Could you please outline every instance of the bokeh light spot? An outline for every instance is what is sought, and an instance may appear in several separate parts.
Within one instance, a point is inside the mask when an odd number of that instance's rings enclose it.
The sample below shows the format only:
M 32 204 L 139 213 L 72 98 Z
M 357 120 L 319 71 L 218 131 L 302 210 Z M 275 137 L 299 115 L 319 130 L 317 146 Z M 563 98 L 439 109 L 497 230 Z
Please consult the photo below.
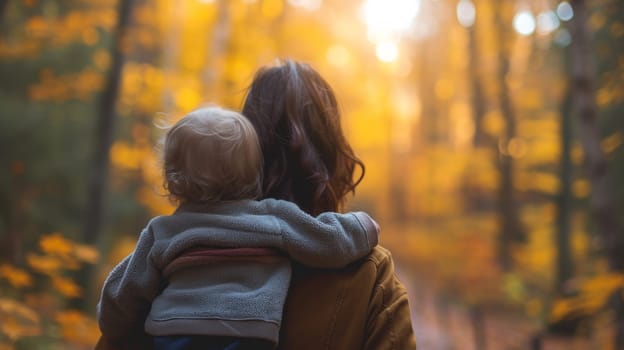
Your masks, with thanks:
M 557 10 L 556 11 L 559 18 L 563 21 L 568 21 L 572 19 L 574 14 L 573 8 L 572 7 L 567 1 L 563 1 L 557 6 Z
M 526 36 L 531 34 L 535 31 L 536 25 L 535 19 L 533 15 L 530 11 L 525 10 L 517 13 L 514 17 L 513 22 L 513 26 L 516 31 L 520 34 Z
M 406 30 L 410 27 L 420 8 L 420 1 L 408 0 L 367 0 L 363 6 L 363 13 L 364 19 L 368 27 L 370 37 L 385 37 L 395 35 L 402 31 Z
M 560 21 L 556 14 L 552 11 L 546 11 L 541 13 L 537 17 L 537 32 L 540 34 L 548 34 L 552 32 L 557 29 L 560 25 Z
M 460 25 L 467 28 L 472 27 L 474 24 L 476 16 L 476 9 L 474 3 L 470 0 L 460 0 L 457 5 L 456 12 L 457 18 Z
M 314 11 L 320 9 L 322 5 L 322 0 L 288 0 L 288 3 L 294 6 L 303 8 L 310 11 Z
M 391 62 L 395 61 L 398 57 L 398 47 L 396 43 L 392 42 L 382 42 L 377 45 L 376 50 L 376 54 L 379 60 L 386 62 Z

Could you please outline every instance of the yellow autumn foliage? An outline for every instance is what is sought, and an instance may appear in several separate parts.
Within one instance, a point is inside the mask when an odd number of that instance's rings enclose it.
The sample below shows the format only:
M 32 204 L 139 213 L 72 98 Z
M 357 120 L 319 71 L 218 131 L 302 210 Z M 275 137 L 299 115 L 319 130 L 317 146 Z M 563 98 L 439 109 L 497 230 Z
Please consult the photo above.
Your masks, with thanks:
M 24 337 L 40 335 L 42 331 L 41 326 L 41 319 L 36 311 L 21 303 L 15 300 L 6 298 L 0 298 L 0 337 L 7 337 L 11 342 Z
M 51 280 L 53 288 L 57 291 L 62 295 L 66 297 L 71 298 L 78 297 L 82 295 L 82 289 L 70 279 L 65 277 L 59 276 L 52 276 Z
M 323 11 L 309 11 L 294 4 L 303 1 L 268 0 L 206 1 L 192 0 L 134 2 L 130 24 L 123 42 L 124 64 L 116 111 L 122 118 L 124 140 L 116 140 L 111 147 L 112 191 L 132 189 L 135 201 L 153 215 L 171 213 L 174 207 L 163 193 L 161 171 L 153 145 L 155 131 L 149 118 L 161 113 L 178 117 L 207 101 L 239 109 L 246 88 L 258 66 L 272 63 L 276 57 L 290 57 L 313 64 L 335 89 L 343 111 L 342 124 L 355 152 L 367 165 L 365 181 L 358 188 L 356 201 L 381 219 L 393 222 L 399 208 L 406 227 L 396 227 L 397 236 L 381 235 L 412 266 L 408 266 L 472 303 L 497 301 L 500 297 L 523 306 L 527 314 L 536 319 L 543 313 L 554 278 L 556 257 L 556 209 L 552 199 L 559 193 L 560 103 L 567 83 L 562 73 L 544 66 L 544 36 L 508 38 L 501 51 L 496 36 L 501 33 L 492 24 L 495 16 L 509 17 L 515 9 L 510 1 L 499 12 L 493 2 L 476 2 L 479 25 L 476 31 L 479 67 L 471 66 L 469 31 L 457 25 L 454 14 L 438 17 L 431 6 L 453 10 L 456 2 L 444 1 L 421 7 L 427 21 L 415 20 L 416 27 L 425 27 L 432 18 L 437 29 L 426 34 L 430 37 L 410 37 L 401 41 L 396 62 L 377 62 L 374 45 L 367 41 L 366 25 L 357 15 L 353 1 L 322 2 Z M 51 67 L 41 69 L 38 81 L 27 89 L 32 104 L 78 100 L 91 103 L 101 91 L 112 62 L 110 41 L 117 18 L 115 0 L 75 0 L 76 10 L 37 10 L 42 1 L 26 0 L 15 6 L 28 6 L 33 13 L 13 29 L 21 40 L 0 40 L 0 57 L 18 59 L 52 56 L 63 45 L 81 46 L 80 65 L 73 73 Z M 16 302 L 42 313 L 40 324 L 53 325 L 67 342 L 88 342 L 97 331 L 90 317 L 58 306 L 84 292 L 67 273 L 86 263 L 95 263 L 100 259 L 97 249 L 68 240 L 58 232 L 41 237 L 40 251 L 26 253 L 26 266 L 0 265 L 0 285 L 14 292 Z M 503 274 L 498 266 L 501 170 L 499 159 L 509 156 L 513 164 L 513 191 L 526 241 L 513 246 L 513 271 Z M 618 279 L 582 282 L 581 297 L 557 302 L 553 313 L 561 315 L 578 310 L 596 310 L 604 299 L 604 291 L 619 285 Z M 593 254 L 595 243 L 585 230 L 588 218 L 572 223 L 572 242 L 576 274 L 604 273 Z M 601 75 L 596 98 L 600 108 L 624 100 L 621 84 L 624 59 L 619 58 L 620 69 Z M 105 264 L 111 267 L 133 249 L 133 238 L 115 242 Z M 509 89 L 516 127 L 515 135 L 504 136 L 510 128 L 500 98 L 504 85 Z M 610 156 L 622 151 L 623 133 L 614 131 L 601 141 L 602 150 Z M 572 189 L 576 199 L 588 197 L 592 185 L 575 170 Z M 602 13 L 591 22 L 609 28 L 614 35 L 624 33 L 623 25 L 605 23 L 610 19 Z M 574 142 L 571 158 L 579 169 L 584 158 L 581 145 Z M 28 174 L 30 164 L 16 162 L 10 171 L 15 176 Z M 508 54 L 510 68 L 502 83 L 500 54 Z M 38 282 L 45 283 L 46 296 L 28 293 Z M 6 331 L 17 339 L 16 323 L 7 318 Z M 482 97 L 476 96 L 470 70 L 482 89 Z M 472 140 L 478 131 L 483 140 Z
M 554 174 L 543 172 L 531 171 L 533 172 L 522 172 L 518 173 L 515 186 L 518 190 L 525 191 L 535 191 L 550 194 L 554 194 L 558 193 L 560 185 L 560 181 L 556 174 Z
M 550 315 L 550 321 L 556 321 L 569 316 L 578 315 L 591 315 L 596 313 L 604 307 L 608 301 L 609 297 L 616 291 L 624 288 L 624 274 L 611 273 L 608 273 L 583 281 L 580 285 L 579 293 L 573 297 L 557 299 L 553 305 Z
M 113 144 L 110 151 L 111 161 L 113 165 L 121 169 L 133 170 L 137 170 L 141 168 L 144 158 L 145 160 L 146 150 L 143 148 L 135 147 L 126 142 L 120 141 Z M 146 153 L 152 153 L 149 149 Z
M 0 267 L 0 279 L 5 279 L 12 286 L 16 288 L 20 288 L 27 287 L 32 285 L 33 281 L 32 277 L 25 271 L 9 264 L 2 264 Z
M 43 234 L 39 242 L 40 247 L 43 252 L 49 254 L 59 256 L 64 256 L 70 254 L 72 250 L 72 242 L 64 237 L 58 232 L 53 233 L 44 235 Z
M 608 154 L 612 153 L 620 147 L 624 142 L 624 133 L 623 133 L 619 131 L 614 133 L 602 140 L 601 145 L 602 151 Z
M 34 271 L 39 273 L 51 275 L 57 273 L 62 266 L 61 260 L 58 257 L 46 255 L 40 255 L 32 253 L 27 254 L 27 263 Z
M 73 310 L 66 310 L 58 313 L 55 317 L 55 319 L 59 326 L 62 338 L 70 342 L 86 345 L 91 345 L 95 344 L 100 334 L 97 322 L 91 317 L 83 313 Z
M 591 189 L 591 185 L 588 180 L 582 179 L 578 179 L 573 182 L 572 187 L 572 191 L 574 195 L 578 198 L 583 198 L 587 197 L 590 193 Z
M 36 324 L 40 322 L 40 318 L 37 312 L 26 306 L 14 300 L 6 298 L 0 298 L 0 312 L 4 314 L 10 314 L 25 320 L 32 323 Z
M 93 247 L 75 242 L 66 238 L 59 232 L 41 235 L 39 242 L 39 251 L 26 253 L 26 268 L 22 269 L 8 264 L 0 264 L 0 290 L 4 291 L 0 299 L 0 349 L 5 348 L 12 349 L 15 343 L 21 339 L 46 335 L 46 342 L 50 343 L 55 338 L 65 346 L 79 345 L 83 348 L 94 345 L 99 333 L 96 321 L 92 317 L 73 310 L 64 310 L 66 300 L 80 296 L 83 291 L 71 278 L 64 276 L 67 271 L 78 268 L 84 263 L 96 263 L 99 259 L 99 252 Z M 55 330 L 59 328 L 61 338 Z M 39 274 L 38 279 L 33 276 Z
M 37 83 L 29 87 L 28 95 L 34 101 L 47 101 L 62 102 L 72 99 L 76 99 L 86 101 L 102 89 L 104 82 L 104 77 L 102 72 L 98 71 L 91 67 L 87 67 L 81 71 L 76 73 L 57 76 L 53 71 L 47 69 L 42 71 L 41 80 Z
M 88 245 L 80 244 L 74 244 L 73 249 L 73 253 L 76 258 L 80 261 L 86 263 L 93 264 L 97 263 L 100 257 L 99 251 L 92 246 Z

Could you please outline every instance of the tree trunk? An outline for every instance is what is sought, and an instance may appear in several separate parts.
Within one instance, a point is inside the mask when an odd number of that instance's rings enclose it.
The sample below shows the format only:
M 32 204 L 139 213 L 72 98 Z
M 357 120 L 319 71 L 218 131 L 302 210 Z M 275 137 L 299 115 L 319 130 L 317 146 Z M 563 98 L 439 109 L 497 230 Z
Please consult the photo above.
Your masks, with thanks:
M 474 125 L 473 145 L 477 147 L 480 146 L 486 146 L 490 144 L 489 136 L 484 132 L 482 122 L 485 111 L 485 107 L 483 95 L 483 91 L 481 82 L 480 65 L 478 54 L 479 50 L 476 32 L 476 23 L 472 27 L 468 29 L 469 41 L 469 73 L 471 92 L 471 103 Z
M 557 294 L 562 295 L 566 294 L 565 287 L 565 283 L 573 277 L 573 264 L 570 245 L 570 226 L 571 204 L 572 199 L 571 192 L 572 172 L 571 151 L 571 147 L 573 135 L 572 128 L 571 101 L 571 91 L 568 89 L 565 94 L 561 109 L 561 122 L 560 139 L 561 143 L 560 166 L 560 177 L 561 185 L 560 192 L 557 198 L 556 244 L 557 258 L 556 282 L 555 289 Z
M 8 3 L 8 0 L 0 0 L 0 23 L 2 23 L 4 19 L 6 7 Z
M 504 135 L 499 140 L 499 187 L 498 191 L 499 220 L 499 257 L 502 269 L 506 271 L 511 270 L 513 263 L 511 255 L 512 243 L 522 237 L 514 188 L 514 164 L 513 159 L 507 151 L 509 141 L 516 137 L 516 119 L 506 79 L 510 71 L 508 34 L 508 22 L 504 20 L 505 8 L 504 2 L 495 1 L 495 25 L 497 34 L 498 54 L 498 72 L 497 76 L 499 88 L 499 100 L 500 110 L 505 123 Z
M 495 140 L 485 132 L 483 125 L 483 121 L 486 111 L 486 103 L 483 90 L 482 77 L 483 72 L 481 68 L 481 64 L 479 54 L 479 43 L 477 33 L 478 24 L 476 21 L 473 26 L 467 29 L 468 41 L 468 56 L 469 62 L 468 66 L 469 90 L 471 105 L 472 118 L 474 125 L 474 132 L 472 142 L 475 149 L 491 149 L 496 147 Z M 475 188 L 467 184 L 464 197 L 467 209 L 479 212 L 487 210 L 491 207 L 492 200 L 489 191 L 484 191 L 477 187 Z
M 83 231 L 83 239 L 85 243 L 93 245 L 97 243 L 101 234 L 104 211 L 104 204 L 109 172 L 109 154 L 114 136 L 116 113 L 115 109 L 119 91 L 125 50 L 127 50 L 127 39 L 126 34 L 129 24 L 132 6 L 132 0 L 120 0 L 118 7 L 118 21 L 114 38 L 112 52 L 112 65 L 109 71 L 105 87 L 100 98 L 95 133 L 95 149 L 87 191 L 88 199 Z M 80 271 L 79 284 L 88 287 L 93 285 L 90 281 L 92 277 L 93 268 L 87 266 Z M 87 290 L 82 302 L 87 303 L 91 294 Z M 86 308 L 92 306 L 87 304 Z
M 608 162 L 600 146 L 601 141 L 598 126 L 594 86 L 595 70 L 592 58 L 591 35 L 588 23 L 588 10 L 584 0 L 573 0 L 574 17 L 571 24 L 572 44 L 571 49 L 572 100 L 574 101 L 574 110 L 580 122 L 580 137 L 585 153 L 585 160 L 591 186 L 590 203 L 595 225 L 602 239 L 602 243 L 605 250 L 611 271 L 620 273 L 624 272 L 624 242 L 624 237 L 618 223 L 612 191 L 613 186 L 609 179 Z M 624 305 L 621 290 L 614 294 L 615 332 L 614 349 L 624 349 Z

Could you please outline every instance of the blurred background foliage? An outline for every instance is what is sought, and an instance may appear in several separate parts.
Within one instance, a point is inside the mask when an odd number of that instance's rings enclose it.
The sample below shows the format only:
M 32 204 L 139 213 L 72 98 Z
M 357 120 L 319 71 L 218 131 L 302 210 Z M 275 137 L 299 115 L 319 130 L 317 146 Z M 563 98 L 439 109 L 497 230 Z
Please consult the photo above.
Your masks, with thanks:
M 163 195 L 157 149 L 161 125 L 170 123 L 204 102 L 239 109 L 255 70 L 282 57 L 312 63 L 336 90 L 343 112 L 343 124 L 356 152 L 366 163 L 366 177 L 348 207 L 369 211 L 382 224 L 382 243 L 391 249 L 399 263 L 399 275 L 409 289 L 418 344 L 422 349 L 624 349 L 624 185 L 624 4 L 617 0 L 573 1 L 539 0 L 177 0 L 0 0 L 0 150 L 0 295 L 0 349 L 90 349 L 99 335 L 94 314 L 99 288 L 108 271 L 131 250 L 138 234 L 151 216 L 170 213 L 174 209 Z

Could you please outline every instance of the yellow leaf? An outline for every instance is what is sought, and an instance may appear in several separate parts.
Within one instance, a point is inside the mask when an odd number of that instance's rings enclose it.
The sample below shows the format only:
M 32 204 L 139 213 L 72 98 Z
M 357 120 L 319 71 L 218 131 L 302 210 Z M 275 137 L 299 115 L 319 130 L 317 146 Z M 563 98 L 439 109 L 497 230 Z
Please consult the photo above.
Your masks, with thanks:
M 605 275 L 593 278 L 588 280 L 583 283 L 581 288 L 584 293 L 593 294 L 611 294 L 615 289 L 619 288 L 624 287 L 624 274 L 609 273 Z
M 0 278 L 6 279 L 13 287 L 18 288 L 31 286 L 33 282 L 30 274 L 23 270 L 7 264 L 2 264 L 0 267 Z
M 4 335 L 12 341 L 28 336 L 33 336 L 41 334 L 40 323 L 40 319 L 38 315 L 35 311 L 20 303 L 11 299 L 2 298 L 0 301 L 0 318 L 3 322 L 0 322 L 0 334 Z
M 52 276 L 52 284 L 55 289 L 60 293 L 65 296 L 71 298 L 78 297 L 82 295 L 82 289 L 71 280 L 67 278 L 60 276 Z
M 26 23 L 25 29 L 32 35 L 37 36 L 44 36 L 49 29 L 49 23 L 41 16 L 32 16 Z
M 87 245 L 76 245 L 74 251 L 75 256 L 81 261 L 93 264 L 99 260 L 99 253 L 94 247 Z
M 47 235 L 43 235 L 40 241 L 40 246 L 42 251 L 49 254 L 61 256 L 65 256 L 71 253 L 73 247 L 72 242 L 64 238 L 60 233 L 55 232 Z
M 602 150 L 606 153 L 611 153 L 617 149 L 624 141 L 624 135 L 622 132 L 618 131 L 609 136 L 603 140 L 602 139 L 601 146 Z
M 33 323 L 40 323 L 40 318 L 37 312 L 26 306 L 14 300 L 6 298 L 0 298 L 0 312 L 17 316 L 26 320 Z
M 544 172 L 532 171 L 534 172 L 519 173 L 517 178 L 518 178 L 516 186 L 519 190 L 528 191 L 532 190 L 550 194 L 554 194 L 559 191 L 560 181 L 556 175 Z
M 62 336 L 65 340 L 85 345 L 94 345 L 100 334 L 98 326 L 95 320 L 80 312 L 73 310 L 68 310 L 66 311 L 62 311 L 57 314 L 55 318 L 60 327 Z
M 10 340 L 14 341 L 21 337 L 22 329 L 15 319 L 11 318 L 8 318 L 3 320 L 3 321 L 0 325 L 0 333 L 6 335 Z
M 571 300 L 567 299 L 557 299 L 553 304 L 550 314 L 550 319 L 552 322 L 560 320 L 570 314 L 574 311 Z
M 57 272 L 61 267 L 61 261 L 57 258 L 53 256 L 45 255 L 39 255 L 31 253 L 27 255 L 27 262 L 30 267 L 34 270 L 41 273 L 46 274 L 51 274 Z
M 567 316 L 575 314 L 593 314 L 602 308 L 608 301 L 613 292 L 620 288 L 624 287 L 624 274 L 607 273 L 607 274 L 589 279 L 585 281 L 581 285 L 580 292 L 575 296 L 571 298 L 561 299 L 555 302 L 551 311 L 551 320 L 558 320 Z

